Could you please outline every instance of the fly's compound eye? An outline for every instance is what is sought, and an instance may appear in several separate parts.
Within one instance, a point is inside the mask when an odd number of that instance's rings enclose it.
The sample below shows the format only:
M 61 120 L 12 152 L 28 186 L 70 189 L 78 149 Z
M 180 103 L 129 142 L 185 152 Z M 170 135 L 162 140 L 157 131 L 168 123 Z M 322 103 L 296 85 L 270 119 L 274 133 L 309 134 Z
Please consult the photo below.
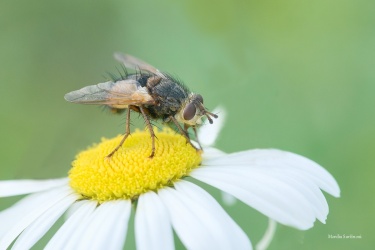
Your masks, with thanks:
M 189 120 L 193 119 L 196 113 L 196 108 L 194 104 L 193 103 L 189 103 L 185 108 L 183 113 L 183 117 L 185 120 Z

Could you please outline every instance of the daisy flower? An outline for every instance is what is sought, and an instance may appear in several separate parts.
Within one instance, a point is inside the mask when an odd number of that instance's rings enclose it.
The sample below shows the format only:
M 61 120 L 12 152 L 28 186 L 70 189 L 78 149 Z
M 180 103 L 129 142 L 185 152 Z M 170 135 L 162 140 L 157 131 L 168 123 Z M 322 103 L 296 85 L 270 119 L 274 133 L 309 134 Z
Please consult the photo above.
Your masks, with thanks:
M 316 163 L 300 155 L 274 149 L 258 149 L 226 154 L 212 146 L 223 123 L 219 121 L 214 125 L 203 127 L 201 131 L 201 142 L 204 146 L 204 152 L 198 152 L 180 135 L 169 130 L 157 131 L 156 150 L 154 158 L 148 158 L 151 151 L 151 140 L 148 131 L 137 131 L 128 138 L 122 148 L 109 160 L 104 158 L 120 142 L 122 136 L 107 139 L 78 154 L 72 165 L 68 178 L 48 180 L 22 180 L 0 181 L 0 197 L 5 197 L 29 194 L 11 207 L 0 212 L 0 249 L 30 249 L 55 223 L 60 217 L 67 213 L 67 219 L 49 241 L 44 249 L 122 249 L 125 242 L 131 210 L 135 209 L 135 233 L 137 249 L 174 249 L 173 230 L 187 249 L 252 249 L 252 245 L 247 235 L 208 192 L 184 178 L 189 176 L 219 189 L 252 207 L 270 218 L 270 225 L 264 238 L 257 246 L 258 250 L 266 248 L 272 238 L 276 222 L 302 230 L 311 229 L 316 219 L 324 223 L 328 213 L 328 204 L 321 190 L 339 198 L 340 191 L 335 179 L 323 168 Z

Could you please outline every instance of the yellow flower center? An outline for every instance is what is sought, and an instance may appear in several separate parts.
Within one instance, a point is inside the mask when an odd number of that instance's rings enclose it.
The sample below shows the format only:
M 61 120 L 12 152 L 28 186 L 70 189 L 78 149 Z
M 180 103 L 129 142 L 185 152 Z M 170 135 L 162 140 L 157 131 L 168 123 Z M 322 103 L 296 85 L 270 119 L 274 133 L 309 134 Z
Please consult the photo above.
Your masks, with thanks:
M 155 143 L 156 150 L 154 158 L 149 158 L 151 151 L 151 140 L 149 132 L 145 131 L 137 131 L 129 136 L 121 148 L 109 159 L 105 157 L 120 143 L 122 136 L 120 135 L 112 139 L 102 139 L 102 142 L 78 154 L 72 165 L 73 166 L 69 173 L 70 185 L 73 189 L 84 197 L 102 202 L 103 201 L 119 199 L 135 199 L 141 194 L 151 190 L 155 191 L 166 186 L 170 186 L 175 182 L 188 175 L 191 170 L 199 166 L 201 159 L 201 153 L 187 143 L 185 138 L 169 129 L 160 132 L 155 129 L 156 138 Z

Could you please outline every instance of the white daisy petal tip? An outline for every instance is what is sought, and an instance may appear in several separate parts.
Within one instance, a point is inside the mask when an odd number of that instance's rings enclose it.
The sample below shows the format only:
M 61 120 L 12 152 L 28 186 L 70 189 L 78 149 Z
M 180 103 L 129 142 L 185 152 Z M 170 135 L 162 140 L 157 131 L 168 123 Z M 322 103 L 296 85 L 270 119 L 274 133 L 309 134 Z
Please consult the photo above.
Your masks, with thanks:
M 314 172 L 313 174 L 316 179 L 316 183 L 319 187 L 319 188 L 323 190 L 329 194 L 339 199 L 341 192 L 340 188 L 335 178 L 324 168 L 322 166 L 306 157 L 294 153 L 288 152 L 284 152 L 290 155 L 290 162 L 295 162 L 295 164 L 300 164 L 302 168 L 302 166 L 304 166 L 310 170 L 308 171 Z M 318 180 L 322 180 L 321 184 Z

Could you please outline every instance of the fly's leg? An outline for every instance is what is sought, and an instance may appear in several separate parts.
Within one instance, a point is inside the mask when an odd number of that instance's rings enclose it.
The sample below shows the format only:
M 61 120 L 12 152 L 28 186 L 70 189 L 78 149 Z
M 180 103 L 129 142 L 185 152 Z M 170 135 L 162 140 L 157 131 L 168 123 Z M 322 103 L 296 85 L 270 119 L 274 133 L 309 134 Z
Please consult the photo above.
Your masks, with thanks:
M 139 108 L 142 114 L 148 128 L 151 136 L 152 142 L 152 151 L 150 156 L 149 157 L 149 158 L 153 158 L 155 154 L 155 137 L 156 137 L 154 132 L 149 118 L 145 112 L 142 106 L 139 106 Z
M 188 130 L 190 126 L 186 124 L 184 124 L 184 131 L 187 137 L 190 139 L 190 137 L 188 133 Z
M 199 139 L 197 135 L 197 131 L 195 126 L 190 126 L 186 124 L 184 124 L 184 128 L 185 132 L 189 139 L 190 139 L 190 137 L 187 131 L 188 131 L 188 128 L 192 127 L 195 135 L 196 142 L 198 143 L 199 147 L 199 149 L 203 151 L 203 149 L 200 143 Z
M 187 142 L 188 143 L 194 148 L 197 150 L 198 150 L 192 143 L 187 133 L 181 126 L 176 119 L 177 118 L 175 118 L 172 116 L 168 117 L 172 120 L 179 130 L 180 132 L 185 138 Z
M 204 150 L 203 149 L 200 142 L 197 134 L 197 130 L 195 126 L 193 126 L 193 130 L 195 135 L 196 140 L 199 146 L 200 150 Z
M 126 131 L 122 139 L 119 144 L 111 153 L 106 156 L 106 158 L 110 159 L 114 154 L 114 153 L 118 151 L 119 149 L 123 144 L 127 138 L 130 134 L 130 108 L 127 109 L 126 127 Z

